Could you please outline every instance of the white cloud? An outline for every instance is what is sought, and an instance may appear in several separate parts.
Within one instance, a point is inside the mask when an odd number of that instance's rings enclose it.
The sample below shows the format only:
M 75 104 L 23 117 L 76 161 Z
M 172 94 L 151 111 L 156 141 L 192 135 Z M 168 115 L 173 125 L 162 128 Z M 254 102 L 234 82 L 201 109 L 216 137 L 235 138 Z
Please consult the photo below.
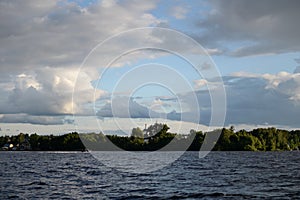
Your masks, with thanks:
M 84 114 L 84 109 L 83 104 L 94 101 L 94 97 L 98 98 L 101 93 L 98 89 L 96 92 L 90 83 L 92 80 L 87 74 L 84 82 L 78 82 L 78 87 L 75 87 L 76 95 L 82 96 L 75 101 L 72 101 L 72 96 L 75 82 L 77 75 L 77 70 L 70 68 L 53 68 L 47 67 L 42 69 L 36 69 L 33 74 L 28 75 L 24 74 L 18 75 L 13 78 L 14 88 L 11 90 L 2 91 L 7 95 L 1 96 L 0 101 L 0 113 L 25 113 L 31 115 L 71 115 L 73 112 L 73 105 L 78 114 Z M 85 74 L 81 73 L 81 77 Z
M 99 78 L 99 73 L 95 66 L 99 67 L 107 61 L 98 58 L 108 58 L 111 53 L 117 50 L 122 53 L 122 49 L 128 47 L 134 42 L 135 46 L 144 45 L 145 37 L 148 44 L 162 44 L 180 52 L 186 52 L 189 47 L 182 48 L 178 40 L 170 35 L 163 35 L 160 30 L 146 34 L 134 34 L 125 40 L 118 40 L 111 45 L 97 51 L 102 56 L 97 56 L 82 69 L 77 80 L 78 67 L 93 47 L 113 35 L 134 28 L 161 24 L 166 22 L 156 18 L 150 11 L 156 7 L 156 1 L 110 1 L 106 0 L 94 5 L 83 8 L 75 3 L 49 0 L 40 1 L 36 0 L 20 1 L 5 0 L 0 2 L 0 79 L 0 110 L 2 122 L 20 122 L 48 124 L 63 123 L 65 115 L 71 115 L 73 110 L 80 115 L 94 115 L 93 111 L 84 106 L 92 103 L 97 99 L 106 95 L 105 91 L 95 90 L 90 82 Z M 212 48 L 208 49 L 209 54 L 219 54 L 225 52 L 234 56 L 238 56 L 299 51 L 300 47 L 299 39 L 300 29 L 298 25 L 299 13 L 299 1 L 292 1 L 288 3 L 281 1 L 270 1 L 256 2 L 244 0 L 238 2 L 214 0 L 210 3 L 211 11 L 208 15 L 197 19 L 200 34 L 194 38 Z M 283 72 L 276 74 L 267 74 L 261 75 L 245 73 L 238 73 L 224 78 L 227 95 L 228 108 L 227 123 L 235 124 L 239 123 L 260 124 L 266 123 L 299 126 L 298 118 L 300 111 L 300 84 L 299 69 L 297 68 L 294 74 Z M 152 104 L 157 112 L 143 106 L 134 101 L 130 100 L 127 106 L 119 102 L 118 116 L 124 116 L 123 111 L 131 110 L 134 117 L 158 117 L 161 105 L 169 105 L 160 98 Z M 210 118 L 210 97 L 208 91 L 201 89 L 197 94 L 201 111 L 201 123 L 208 123 Z M 189 94 L 178 94 L 179 98 L 189 107 L 180 113 L 174 112 L 169 113 L 167 117 L 178 119 L 182 113 L 187 114 L 192 111 L 195 106 L 191 101 Z M 161 52 L 157 54 L 142 51 L 137 53 L 133 53 L 124 59 L 117 60 L 114 66 L 119 66 L 138 57 L 158 57 Z M 184 19 L 187 15 L 189 10 L 185 7 L 174 6 L 172 14 L 178 19 Z M 102 116 L 111 116 L 110 104 L 108 102 L 98 114 Z M 208 83 L 205 79 L 195 81 L 196 88 L 202 88 Z M 75 87 L 75 93 L 74 100 L 72 105 L 72 95 Z M 210 66 L 201 66 L 206 69 Z
M 182 6 L 176 6 L 172 7 L 170 12 L 172 16 L 173 16 L 177 19 L 182 19 L 186 18 L 186 15 L 188 11 L 188 9 Z
M 199 79 L 201 80 L 196 80 L 194 81 L 194 85 L 195 89 L 199 89 L 207 85 L 208 81 L 207 83 L 207 80 L 203 79 Z
M 238 73 L 234 73 L 233 76 L 238 77 L 250 78 L 257 79 L 261 79 L 265 81 L 265 89 L 268 90 L 273 90 L 282 94 L 286 95 L 289 99 L 294 101 L 295 103 L 299 101 L 300 100 L 299 96 L 300 88 L 300 73 L 290 73 L 283 71 L 276 74 L 262 74 L 262 75 L 251 73 L 244 73 L 242 72 Z
M 42 66 L 68 66 L 81 63 L 86 54 L 96 45 L 110 36 L 119 32 L 133 28 L 147 26 L 160 22 L 153 16 L 147 12 L 155 7 L 155 2 L 141 1 L 130 1 L 121 3 L 114 3 L 107 7 L 101 4 L 96 4 L 86 8 L 81 8 L 77 4 L 73 3 L 46 0 L 42 2 L 34 0 L 22 3 L 14 1 L 2 1 L 0 8 L 0 39 L 0 45 L 4 47 L 0 49 L 1 61 L 1 74 L 5 72 L 13 72 L 13 68 L 17 71 L 29 70 L 33 67 Z
M 19 122 L 38 122 L 37 116 L 48 115 L 70 115 L 74 111 L 80 115 L 88 115 L 92 112 L 85 108 L 85 104 L 91 103 L 106 92 L 94 89 L 90 82 L 98 78 L 97 69 L 93 68 L 82 69 L 77 80 L 79 66 L 84 58 L 93 47 L 111 35 L 133 28 L 153 25 L 160 21 L 148 12 L 156 6 L 156 1 L 105 1 L 83 8 L 72 2 L 47 0 L 43 1 L 31 0 L 24 2 L 12 1 L 0 1 L 0 43 L 1 47 L 0 52 L 0 89 L 1 93 L 0 102 L 0 113 L 13 115 L 6 115 L 1 120 L 12 121 L 13 116 Z M 76 92 L 72 103 L 73 88 Z M 41 123 L 48 122 L 41 119 Z M 117 48 L 117 45 L 109 48 Z M 18 112 L 23 114 L 17 116 Z

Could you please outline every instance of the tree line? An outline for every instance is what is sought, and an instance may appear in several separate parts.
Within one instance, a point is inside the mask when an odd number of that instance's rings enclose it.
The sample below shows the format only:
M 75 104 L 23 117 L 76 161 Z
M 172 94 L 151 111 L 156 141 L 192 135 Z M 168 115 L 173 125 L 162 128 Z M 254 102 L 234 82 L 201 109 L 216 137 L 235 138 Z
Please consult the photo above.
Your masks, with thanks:
M 76 132 L 56 136 L 52 135 L 22 134 L 11 136 L 0 136 L 0 148 L 7 150 L 11 150 L 9 145 L 16 147 L 15 150 L 20 150 L 22 146 L 25 150 L 42 151 L 107 151 L 121 150 L 132 151 L 153 151 L 162 149 L 167 151 L 171 151 L 175 150 L 182 151 L 186 150 L 191 151 L 199 151 L 202 145 L 207 142 L 213 142 L 214 147 L 213 150 L 218 151 L 276 151 L 299 150 L 300 146 L 300 130 L 294 130 L 290 131 L 273 128 L 259 128 L 248 131 L 245 130 L 235 131 L 234 127 L 219 129 L 210 132 L 206 132 L 191 130 L 187 135 L 178 134 L 169 132 L 169 127 L 165 124 L 156 123 L 143 130 L 139 128 L 133 128 L 130 136 L 108 135 L 101 133 L 84 133 L 79 134 Z M 220 133 L 220 136 L 217 141 L 206 141 L 205 136 L 208 134 L 217 134 Z

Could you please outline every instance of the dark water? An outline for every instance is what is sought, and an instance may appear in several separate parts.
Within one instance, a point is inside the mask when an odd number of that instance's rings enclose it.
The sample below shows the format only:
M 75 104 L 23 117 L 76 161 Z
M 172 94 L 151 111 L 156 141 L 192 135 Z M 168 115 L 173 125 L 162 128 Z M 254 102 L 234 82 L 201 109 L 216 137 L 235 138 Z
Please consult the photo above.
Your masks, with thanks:
M 37 152 L 0 152 L 0 199 L 171 199 L 277 199 L 300 199 L 300 152 L 214 152 L 199 160 L 197 152 L 187 152 L 178 160 L 167 167 L 155 172 L 136 174 L 121 172 L 103 165 L 88 153 L 59 153 Z

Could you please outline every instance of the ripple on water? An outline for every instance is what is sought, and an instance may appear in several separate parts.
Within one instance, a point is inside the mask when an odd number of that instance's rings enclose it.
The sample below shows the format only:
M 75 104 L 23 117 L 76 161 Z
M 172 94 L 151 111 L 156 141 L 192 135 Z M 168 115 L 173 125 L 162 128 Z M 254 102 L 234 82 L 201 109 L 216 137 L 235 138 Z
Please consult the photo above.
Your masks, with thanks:
M 30 199 L 34 197 L 38 199 L 104 199 L 108 198 L 115 199 L 187 199 L 260 199 L 264 198 L 271 199 L 275 198 L 280 199 L 292 198 L 297 199 L 300 195 L 299 189 L 300 179 L 299 167 L 300 165 L 299 154 L 292 152 L 213 152 L 203 159 L 197 158 L 198 152 L 188 152 L 181 158 L 169 166 L 155 172 L 138 174 L 121 172 L 103 165 L 88 154 L 78 153 L 28 153 L 0 152 L 0 172 L 1 176 L 0 187 L 0 199 Z

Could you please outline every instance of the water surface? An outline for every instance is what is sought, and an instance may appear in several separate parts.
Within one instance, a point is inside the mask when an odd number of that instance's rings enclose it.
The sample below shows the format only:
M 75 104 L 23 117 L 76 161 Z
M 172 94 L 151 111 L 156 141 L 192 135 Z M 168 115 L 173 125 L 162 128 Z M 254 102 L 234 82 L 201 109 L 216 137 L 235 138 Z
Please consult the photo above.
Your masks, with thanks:
M 201 198 L 206 199 L 300 199 L 300 152 L 212 152 L 202 159 L 198 159 L 198 152 L 186 152 L 179 160 L 160 170 L 149 173 L 141 173 L 137 174 L 124 172 L 105 166 L 88 153 L 66 153 L 44 152 L 0 152 L 0 199 L 154 199 L 197 199 Z M 170 154 L 177 152 L 164 152 Z

